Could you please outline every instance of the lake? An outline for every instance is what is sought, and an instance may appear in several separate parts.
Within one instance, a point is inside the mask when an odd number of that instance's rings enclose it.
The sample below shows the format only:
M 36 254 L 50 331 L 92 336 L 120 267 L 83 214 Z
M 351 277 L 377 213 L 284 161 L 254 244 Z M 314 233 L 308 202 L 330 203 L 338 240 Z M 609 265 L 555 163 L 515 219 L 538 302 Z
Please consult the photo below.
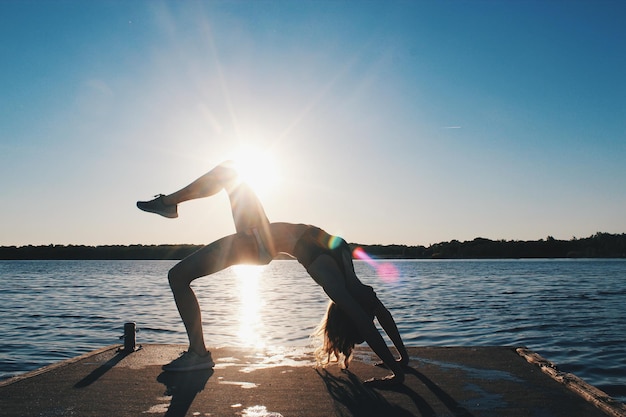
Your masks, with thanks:
M 561 370 L 573 373 L 623 402 L 626 398 L 626 259 L 586 259 L 582 260 L 448 260 L 354 261 L 357 273 L 363 282 L 373 286 L 381 299 L 393 314 L 406 345 L 415 346 L 526 346 L 558 365 Z M 119 343 L 125 321 L 137 322 L 137 343 L 186 343 L 187 339 L 167 282 L 167 270 L 176 263 L 172 261 L 0 261 L 0 380 L 105 346 Z M 234 267 L 193 283 L 201 305 L 207 346 L 259 347 L 312 345 L 310 336 L 324 314 L 327 303 L 326 296 L 297 261 L 280 260 L 263 267 Z

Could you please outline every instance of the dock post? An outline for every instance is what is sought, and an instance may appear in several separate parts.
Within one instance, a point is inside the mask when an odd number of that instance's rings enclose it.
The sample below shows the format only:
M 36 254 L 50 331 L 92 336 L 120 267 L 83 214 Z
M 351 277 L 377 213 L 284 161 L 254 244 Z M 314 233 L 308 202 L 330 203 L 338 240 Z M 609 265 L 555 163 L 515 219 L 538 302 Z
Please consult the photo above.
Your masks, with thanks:
M 124 352 L 134 352 L 136 348 L 136 322 L 128 322 L 124 324 L 124 349 L 123 347 Z

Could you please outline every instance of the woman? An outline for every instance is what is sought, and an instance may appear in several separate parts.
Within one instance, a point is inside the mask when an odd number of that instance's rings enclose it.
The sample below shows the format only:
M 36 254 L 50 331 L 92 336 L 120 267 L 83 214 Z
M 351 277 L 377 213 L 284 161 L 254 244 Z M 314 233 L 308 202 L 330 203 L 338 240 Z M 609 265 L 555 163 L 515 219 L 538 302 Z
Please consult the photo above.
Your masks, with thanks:
M 349 247 L 343 239 L 331 235 L 316 227 L 304 224 L 270 223 L 259 200 L 249 186 L 240 180 L 233 162 L 226 161 L 185 187 L 169 195 L 158 195 L 154 200 L 136 203 L 139 209 L 169 218 L 177 218 L 177 205 L 185 201 L 214 195 L 223 189 L 227 192 L 230 202 L 236 233 L 217 240 L 182 260 L 169 271 L 168 278 L 178 310 L 184 323 L 189 339 L 189 349 L 182 356 L 162 368 L 168 371 L 184 371 L 214 367 L 213 362 L 204 342 L 199 304 L 190 284 L 197 278 L 212 274 L 233 265 L 242 264 L 267 265 L 278 253 L 285 253 L 294 257 L 302 264 L 313 279 L 321 286 L 332 301 L 321 331 L 326 338 L 321 351 L 329 355 L 344 355 L 346 367 L 355 343 L 366 342 L 392 372 L 388 377 L 370 382 L 402 383 L 404 379 L 403 365 L 408 364 L 408 355 L 392 317 L 371 288 L 361 283 L 355 273 Z M 373 323 L 374 315 L 391 339 L 401 358 L 396 360 Z

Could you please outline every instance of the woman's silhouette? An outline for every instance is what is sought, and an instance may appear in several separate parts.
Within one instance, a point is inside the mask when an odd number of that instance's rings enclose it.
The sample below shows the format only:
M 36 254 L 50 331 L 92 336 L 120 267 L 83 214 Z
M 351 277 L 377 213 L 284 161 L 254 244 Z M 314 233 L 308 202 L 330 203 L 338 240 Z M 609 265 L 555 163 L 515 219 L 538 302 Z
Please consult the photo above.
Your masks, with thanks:
M 182 356 L 162 368 L 168 371 L 183 371 L 208 368 L 215 366 L 206 348 L 202 330 L 201 313 L 197 299 L 189 284 L 197 278 L 212 274 L 233 265 L 242 264 L 262 265 L 269 263 L 278 253 L 286 253 L 296 258 L 306 269 L 309 274 L 324 290 L 331 300 L 326 316 L 320 327 L 320 333 L 325 339 L 319 351 L 329 359 L 334 354 L 347 367 L 354 344 L 365 341 L 393 373 L 381 380 L 371 380 L 386 383 L 401 383 L 404 379 L 403 365 L 408 363 L 409 358 L 394 320 L 371 287 L 361 283 L 354 271 L 349 245 L 342 239 L 311 225 L 286 223 L 270 223 L 258 198 L 248 185 L 240 180 L 233 162 L 228 160 L 178 191 L 168 195 L 161 194 L 151 201 L 137 203 L 138 208 L 170 218 L 177 218 L 177 205 L 185 201 L 211 196 L 223 190 L 227 192 L 230 201 L 236 233 L 222 238 L 206 246 L 182 260 L 169 271 L 168 278 L 178 310 L 184 323 L 189 339 L 189 349 Z M 374 316 L 390 338 L 399 353 L 400 359 L 396 360 L 373 323 Z

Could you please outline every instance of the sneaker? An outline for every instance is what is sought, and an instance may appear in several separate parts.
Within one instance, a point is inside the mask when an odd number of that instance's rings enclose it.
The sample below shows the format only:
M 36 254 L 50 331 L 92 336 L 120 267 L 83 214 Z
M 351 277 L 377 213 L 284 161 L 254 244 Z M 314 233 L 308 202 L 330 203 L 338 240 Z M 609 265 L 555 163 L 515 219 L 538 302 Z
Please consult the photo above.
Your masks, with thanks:
M 148 212 L 154 213 L 169 218 L 178 218 L 177 205 L 167 205 L 163 203 L 164 194 L 160 194 L 154 197 L 157 197 L 151 201 L 143 202 L 141 201 L 137 202 L 137 207 L 142 210 Z
M 208 369 L 213 368 L 215 364 L 212 360 L 210 352 L 207 352 L 207 355 L 201 356 L 193 352 L 186 351 L 181 354 L 180 357 L 167 364 L 162 366 L 163 371 L 179 372 L 199 370 Z

